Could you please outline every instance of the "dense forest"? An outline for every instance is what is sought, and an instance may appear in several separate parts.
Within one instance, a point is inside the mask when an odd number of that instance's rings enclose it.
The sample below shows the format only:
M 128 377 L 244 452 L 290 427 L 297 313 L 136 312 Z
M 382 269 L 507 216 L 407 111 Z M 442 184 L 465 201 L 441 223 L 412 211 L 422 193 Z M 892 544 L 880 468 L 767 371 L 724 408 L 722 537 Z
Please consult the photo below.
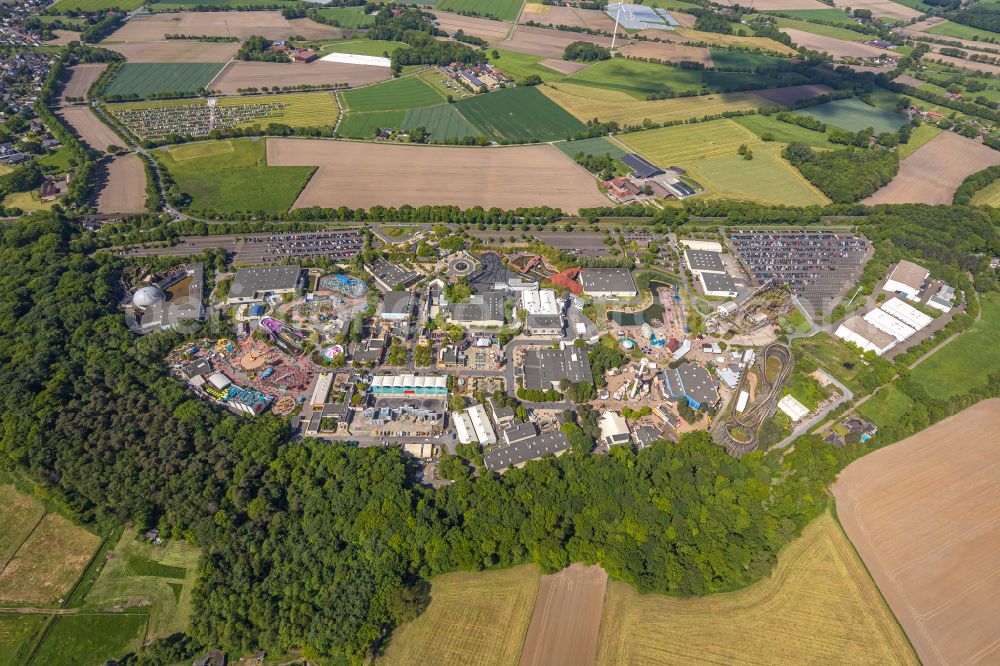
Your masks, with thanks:
M 783 156 L 809 180 L 835 203 L 850 203 L 866 198 L 891 181 L 899 170 L 899 158 L 894 150 L 848 148 L 830 151 L 816 151 L 802 143 L 790 143 L 783 152 Z
M 605 456 L 589 456 L 591 420 L 583 411 L 580 425 L 568 423 L 574 452 L 498 475 L 455 474 L 456 484 L 434 491 L 413 484 L 410 464 L 398 449 L 351 448 L 333 443 L 288 439 L 287 422 L 267 415 L 248 422 L 197 400 L 164 372 L 164 354 L 182 339 L 174 332 L 136 338 L 113 310 L 123 260 L 98 253 L 93 234 L 78 235 L 72 222 L 48 213 L 4 226 L 0 249 L 0 389 L 2 470 L 31 477 L 85 521 L 108 525 L 128 521 L 197 543 L 204 551 L 192 630 L 195 640 L 235 651 L 304 647 L 304 656 L 343 655 L 362 662 L 394 627 L 416 616 L 426 602 L 426 578 L 444 571 L 506 566 L 533 560 L 550 573 L 573 561 L 596 562 L 642 591 L 697 595 L 744 586 L 770 572 L 780 548 L 826 505 L 825 486 L 845 463 L 888 438 L 838 451 L 806 437 L 786 459 L 757 453 L 733 460 L 702 433 L 684 435 L 679 444 L 654 446 L 636 454 L 619 449 Z M 939 253 L 935 258 L 982 273 L 983 254 L 1000 250 L 992 223 L 980 212 L 957 208 L 946 225 L 931 207 L 886 210 L 871 231 L 886 252 Z M 928 402 L 906 427 L 916 428 L 997 387 L 992 385 L 945 405 Z M 959 244 L 948 235 L 967 234 Z M 903 425 L 892 436 L 907 435 Z

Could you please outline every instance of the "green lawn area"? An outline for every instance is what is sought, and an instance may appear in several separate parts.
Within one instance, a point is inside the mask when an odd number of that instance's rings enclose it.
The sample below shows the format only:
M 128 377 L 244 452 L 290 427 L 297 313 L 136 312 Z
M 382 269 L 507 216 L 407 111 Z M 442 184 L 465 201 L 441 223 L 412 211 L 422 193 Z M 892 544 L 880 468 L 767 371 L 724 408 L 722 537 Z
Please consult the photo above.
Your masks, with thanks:
M 915 368 L 911 374 L 911 379 L 924 387 L 932 398 L 944 400 L 965 392 L 983 382 L 988 375 L 1000 371 L 1000 356 L 997 352 L 996 337 L 1000 324 L 1000 294 L 993 292 L 981 298 L 982 319 L 948 345 Z
M 72 152 L 68 147 L 62 146 L 54 152 L 48 155 L 42 157 L 37 161 L 43 166 L 55 167 L 60 173 L 69 170 L 71 167 L 70 160 L 74 157 Z
M 858 412 L 881 428 L 893 425 L 913 406 L 912 400 L 892 384 L 889 384 L 857 408 Z
M 602 137 L 596 137 L 596 138 L 559 142 L 553 145 L 568 156 L 572 158 L 581 153 L 599 156 L 607 155 L 613 158 L 618 158 L 626 153 L 623 149 L 606 138 Z
M 773 116 L 755 114 L 731 119 L 751 131 L 763 140 L 774 141 L 783 143 L 802 142 L 817 148 L 836 148 L 835 144 L 829 142 L 826 133 L 818 132 L 796 125 L 780 121 Z
M 745 51 L 736 51 L 718 48 L 711 48 L 710 52 L 715 68 L 750 68 L 779 66 L 790 63 L 788 59 L 769 55 L 752 53 Z
M 550 82 L 562 80 L 566 75 L 555 71 L 537 63 L 544 59 L 540 56 L 504 50 L 497 50 L 500 58 L 489 58 L 490 63 L 509 76 L 515 79 L 515 81 L 523 79 L 531 75 L 538 75 L 544 82 Z M 492 54 L 492 48 L 487 53 Z
M 195 93 L 210 83 L 226 63 L 124 63 L 101 93 L 106 97 L 117 95 L 147 97 L 154 94 Z
M 461 100 L 454 105 L 463 116 L 486 135 L 501 140 L 516 142 L 533 140 L 548 141 L 568 138 L 584 130 L 585 125 L 533 87 L 516 87 Z
M 659 92 L 677 93 L 699 91 L 703 86 L 703 71 L 691 70 L 621 58 L 615 58 L 598 63 L 565 78 L 566 82 L 587 86 L 624 92 L 639 100 L 645 100 L 648 95 Z
M 377 132 L 385 128 L 400 129 L 408 111 L 398 110 L 380 111 L 356 113 L 348 113 L 342 120 L 337 130 L 337 134 L 342 137 L 360 139 L 372 139 Z
M 372 26 L 374 17 L 365 15 L 363 6 L 355 7 L 322 7 L 317 10 L 320 15 L 327 19 L 335 20 L 340 27 L 349 28 L 362 28 Z
M 108 659 L 120 657 L 140 646 L 147 619 L 147 613 L 134 609 L 121 613 L 82 613 L 58 617 L 35 656 L 32 663 L 43 664 L 58 664 L 62 666 L 94 666 Z
M 856 98 L 849 98 L 831 102 L 817 106 L 798 110 L 797 113 L 810 116 L 830 125 L 853 132 L 857 132 L 870 127 L 878 133 L 895 131 L 907 122 L 903 116 L 871 106 Z
M 900 159 L 904 159 L 913 153 L 932 139 L 939 134 L 942 130 L 935 126 L 924 124 L 915 129 L 911 134 L 909 141 L 905 144 L 899 144 L 898 151 Z
M 776 20 L 778 27 L 785 28 L 794 29 L 851 42 L 862 41 L 866 39 L 870 39 L 874 37 L 870 35 L 835 26 L 814 23 L 803 20 L 797 20 L 779 17 Z M 841 12 L 836 12 L 845 17 L 847 16 Z M 816 10 L 819 11 L 829 11 L 827 10 Z
M 144 0 L 59 0 L 53 4 L 48 8 L 58 11 L 66 11 L 71 10 L 91 12 L 103 9 L 119 8 L 126 11 L 130 11 L 138 8 L 144 4 Z
M 798 372 L 793 371 L 782 390 L 782 396 L 791 395 L 810 410 L 815 409 L 818 404 L 828 396 L 828 391 L 824 388 L 811 376 Z
M 434 5 L 438 9 L 460 13 L 465 12 L 470 12 L 477 15 L 497 19 L 503 21 L 512 21 L 516 19 L 522 4 L 522 0 L 441 0 Z
M 847 12 L 833 8 L 829 9 L 797 10 L 783 10 L 772 12 L 766 11 L 762 13 L 778 13 L 788 16 L 801 22 L 814 21 L 820 21 L 835 22 L 847 25 L 855 25 Z M 779 26 L 782 25 L 779 21 Z
M 390 55 L 397 49 L 406 45 L 401 42 L 383 40 L 351 39 L 318 42 L 314 43 L 316 52 L 322 55 L 333 53 L 347 53 L 383 57 L 386 53 Z
M 865 366 L 856 353 L 843 341 L 825 332 L 821 332 L 813 336 L 794 340 L 792 344 L 794 354 L 802 353 L 806 355 L 853 391 L 859 393 L 862 389 L 857 380 L 858 373 L 864 370 Z
M 980 190 L 973 196 L 972 203 L 975 205 L 985 205 L 995 207 L 1000 205 L 1000 179 Z
M 445 102 L 446 98 L 437 90 L 416 76 L 406 77 L 356 89 L 344 91 L 341 95 L 347 110 L 357 112 L 400 110 L 432 106 Z
M 1000 33 L 992 32 L 987 30 L 949 21 L 936 25 L 924 31 L 930 34 L 969 40 L 1000 39 Z
M 271 167 L 266 164 L 265 140 L 237 139 L 235 140 L 176 146 L 154 153 L 164 164 L 182 192 L 192 196 L 191 209 L 198 210 L 283 212 L 290 207 L 314 171 L 314 167 Z M 204 154 L 206 150 L 216 150 L 215 154 Z
M 0 666 L 20 666 L 25 663 L 35 637 L 49 617 L 41 614 L 5 614 L 0 616 Z

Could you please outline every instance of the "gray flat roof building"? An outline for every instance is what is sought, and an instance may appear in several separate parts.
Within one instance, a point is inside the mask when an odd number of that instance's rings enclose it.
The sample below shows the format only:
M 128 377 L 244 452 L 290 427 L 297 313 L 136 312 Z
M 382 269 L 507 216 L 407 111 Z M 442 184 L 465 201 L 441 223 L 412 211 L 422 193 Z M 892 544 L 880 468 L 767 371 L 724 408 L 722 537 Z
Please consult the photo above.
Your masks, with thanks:
M 525 441 L 534 437 L 538 434 L 534 424 L 528 422 L 523 423 L 516 423 L 510 426 L 503 431 L 503 437 L 506 444 L 510 445 Z
M 529 333 L 540 334 L 559 334 L 562 330 L 562 317 L 559 315 L 542 315 L 528 314 L 525 323 Z
M 686 249 L 684 255 L 689 269 L 694 273 L 706 272 L 725 273 L 725 268 L 720 253 L 711 251 Z
M 584 268 L 580 275 L 580 281 L 585 294 L 598 297 L 634 297 L 637 293 L 637 288 L 629 270 L 625 268 Z
M 416 296 L 414 292 L 408 291 L 388 291 L 383 298 L 383 303 L 382 318 L 391 320 L 408 319 L 414 312 L 416 305 Z
M 632 435 L 635 443 L 638 448 L 645 448 L 657 441 L 668 439 L 661 430 L 655 427 L 647 425 L 637 427 Z
M 529 461 L 553 454 L 559 454 L 569 448 L 568 437 L 560 430 L 541 434 L 533 438 L 510 445 L 494 447 L 484 454 L 484 462 L 487 468 L 494 472 L 501 472 L 511 467 L 518 467 Z
M 419 279 L 419 275 L 415 273 L 405 270 L 391 263 L 383 258 L 380 257 L 364 265 L 365 270 L 373 277 L 379 287 L 384 291 L 388 291 L 393 290 L 399 287 L 405 287 L 411 285 Z
M 292 293 L 301 286 L 301 266 L 296 265 L 287 265 L 264 266 L 239 269 L 233 279 L 228 298 L 228 304 L 252 302 L 262 300 L 269 293 Z
M 525 353 L 523 364 L 524 387 L 531 390 L 544 390 L 556 387 L 564 379 L 574 383 L 582 382 L 594 383 L 587 352 L 584 348 L 567 347 L 563 349 L 538 349 L 530 350 Z
M 707 296 L 722 296 L 735 297 L 738 295 L 739 289 L 734 280 L 728 275 L 723 273 L 703 272 L 698 277 Z
M 718 399 L 717 381 L 712 376 L 707 369 L 702 366 L 691 363 L 685 363 L 677 368 L 677 375 L 683 387 L 684 395 L 693 408 L 698 409 L 713 406 Z
M 488 326 L 502 326 L 505 318 L 505 311 L 504 307 L 505 295 L 501 292 L 491 292 L 472 296 L 468 303 L 455 303 L 450 306 L 450 319 L 454 322 L 471 325 Z

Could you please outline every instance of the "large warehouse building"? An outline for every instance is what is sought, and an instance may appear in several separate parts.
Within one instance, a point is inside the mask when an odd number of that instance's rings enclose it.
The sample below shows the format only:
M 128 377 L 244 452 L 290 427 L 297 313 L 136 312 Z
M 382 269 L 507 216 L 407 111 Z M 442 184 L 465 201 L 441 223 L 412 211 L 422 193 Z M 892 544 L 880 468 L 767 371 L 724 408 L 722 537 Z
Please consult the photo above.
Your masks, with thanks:
M 884 286 L 884 290 L 898 294 L 912 301 L 919 301 L 919 295 L 924 283 L 929 276 L 929 270 L 910 261 L 901 260 L 890 273 Z
M 882 355 L 896 344 L 896 338 L 880 329 L 860 316 L 854 315 L 839 326 L 835 333 L 836 336 L 858 346 L 864 351 L 873 351 L 878 355 Z
M 622 268 L 585 268 L 581 271 L 580 280 L 585 294 L 598 299 L 625 299 L 637 297 L 638 292 L 636 285 L 628 269 Z
M 293 293 L 302 287 L 302 271 L 299 265 L 278 265 L 246 268 L 238 270 L 233 280 L 228 297 L 227 304 L 231 305 L 263 301 L 270 294 L 282 294 Z

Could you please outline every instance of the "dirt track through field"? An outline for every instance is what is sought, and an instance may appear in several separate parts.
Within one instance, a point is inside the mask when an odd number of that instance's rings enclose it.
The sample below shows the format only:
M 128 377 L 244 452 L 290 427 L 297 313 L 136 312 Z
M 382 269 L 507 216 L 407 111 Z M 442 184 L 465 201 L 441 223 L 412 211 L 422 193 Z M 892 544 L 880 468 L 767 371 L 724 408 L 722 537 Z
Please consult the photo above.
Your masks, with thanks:
M 877 57 L 887 52 L 883 50 L 860 42 L 847 41 L 792 28 L 782 28 L 781 31 L 789 36 L 794 44 L 800 47 L 804 47 L 817 52 L 825 52 L 837 58 L 847 57 L 858 58 Z M 859 32 L 859 37 L 863 36 Z
M 224 94 L 237 94 L 239 88 L 330 84 L 346 83 L 353 87 L 374 83 L 390 78 L 390 68 L 384 67 L 317 61 L 310 63 L 279 63 L 234 61 L 229 63 L 209 85 L 210 89 L 220 91 Z
M 317 140 L 267 139 L 267 164 L 274 166 L 315 166 L 319 168 L 296 200 L 293 208 L 316 206 L 366 208 L 376 205 L 390 206 L 453 205 L 469 208 L 477 205 L 508 209 L 546 205 L 574 212 L 581 208 L 608 205 L 608 199 L 600 194 L 593 178 L 569 158 L 550 145 L 491 148 L 475 148 L 362 143 Z
M 1000 398 L 983 401 L 905 440 L 875 452 L 847 466 L 832 488 L 841 522 L 924 664 L 986 664 L 1000 661 L 1000 487 Z
M 67 97 L 84 98 L 92 84 L 98 79 L 107 66 L 107 63 L 95 63 L 91 64 L 82 64 L 70 67 L 71 77 L 64 87 L 61 99 L 64 103 Z
M 574 564 L 556 574 L 542 577 L 520 661 L 520 666 L 544 666 L 557 665 L 592 666 L 595 662 L 600 626 L 608 576 L 600 566 Z
M 130 63 L 172 63 L 176 62 L 193 63 L 222 63 L 231 60 L 235 55 L 239 47 L 239 43 L 181 41 L 181 39 L 155 42 L 112 44 L 104 45 L 108 49 L 121 53 Z
M 605 47 L 610 47 L 611 37 L 598 36 L 559 30 L 526 26 L 518 26 L 515 31 L 513 37 L 497 44 L 499 48 L 551 58 L 561 58 L 567 46 L 575 41 L 583 41 L 596 44 Z
M 107 181 L 98 197 L 97 206 L 99 213 L 138 213 L 145 212 L 146 194 L 146 178 L 144 165 L 139 157 L 133 154 L 115 158 L 109 165 L 107 169 Z
M 491 19 L 463 15 L 451 12 L 431 9 L 431 11 L 437 18 L 439 23 L 438 27 L 450 33 L 461 29 L 465 34 L 479 37 L 491 43 L 496 42 L 505 38 L 510 28 L 508 23 Z
M 64 107 L 57 112 L 78 135 L 84 143 L 96 150 L 105 151 L 109 145 L 123 145 L 124 141 L 119 137 L 93 113 L 89 107 L 85 106 Z
M 989 166 L 1000 164 L 1000 153 L 978 142 L 945 130 L 901 162 L 899 172 L 891 182 L 863 201 L 866 205 L 900 203 L 950 204 L 957 188 L 966 177 Z

